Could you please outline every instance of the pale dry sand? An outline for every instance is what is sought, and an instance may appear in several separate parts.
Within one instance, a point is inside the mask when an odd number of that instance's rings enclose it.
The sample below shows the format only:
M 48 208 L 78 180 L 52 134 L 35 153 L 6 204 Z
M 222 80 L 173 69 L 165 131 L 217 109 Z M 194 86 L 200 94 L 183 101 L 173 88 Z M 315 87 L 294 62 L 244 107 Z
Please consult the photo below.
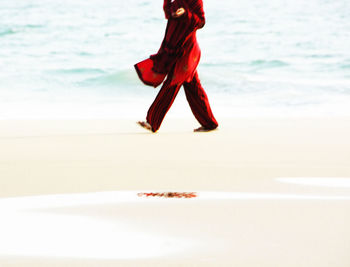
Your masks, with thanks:
M 193 120 L 167 119 L 158 134 L 147 133 L 130 120 L 68 121 L 0 121 L 0 211 L 7 219 L 0 223 L 0 232 L 8 238 L 0 240 L 0 266 L 237 266 L 265 266 L 350 267 L 350 138 L 350 118 L 298 119 L 247 119 L 223 119 L 218 131 L 207 133 L 192 133 L 196 124 Z M 137 199 L 136 193 L 150 191 L 199 191 L 199 198 L 190 200 L 161 200 Z M 47 207 L 38 207 L 30 196 L 60 194 L 52 199 L 63 198 L 68 203 L 71 197 L 83 201 L 70 205 L 53 203 L 43 197 L 42 202 L 47 202 Z M 126 191 L 137 200 L 107 201 L 104 194 L 122 194 Z M 80 229 L 79 236 L 69 225 L 78 225 L 77 217 L 85 219 L 87 227 Z M 51 239 L 43 239 L 44 234 L 50 236 L 41 219 L 49 221 L 55 234 Z M 76 244 L 69 255 L 64 255 L 64 242 Z M 38 248 L 26 254 L 16 242 Z M 126 226 L 116 227 L 102 233 L 103 223 Z M 112 247 L 121 248 L 125 242 L 124 252 L 106 253 Z M 142 250 L 152 246 L 156 249 L 147 258 Z M 76 250 L 80 245 L 90 243 L 85 256 L 83 248 Z M 98 250 L 105 247 L 99 255 L 93 255 L 94 244 Z M 39 217 L 53 214 L 62 221 L 57 222 L 50 217 Z M 90 192 L 105 192 L 88 199 Z M 284 177 L 291 177 L 288 183 L 276 179 Z M 206 197 L 206 192 L 223 192 Z M 300 177 L 305 177 L 306 184 L 300 184 Z M 97 220 L 100 224 L 93 224 L 88 220 Z

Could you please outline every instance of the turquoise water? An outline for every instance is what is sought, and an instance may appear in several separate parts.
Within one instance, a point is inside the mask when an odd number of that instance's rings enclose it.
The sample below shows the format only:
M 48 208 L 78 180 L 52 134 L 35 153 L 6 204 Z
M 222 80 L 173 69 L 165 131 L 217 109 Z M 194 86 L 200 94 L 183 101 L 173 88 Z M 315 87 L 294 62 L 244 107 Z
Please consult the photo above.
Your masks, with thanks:
M 148 0 L 73 0 L 1 0 L 0 8 L 0 119 L 23 118 L 104 118 L 127 117 L 143 118 L 157 91 L 140 83 L 132 65 L 158 50 L 166 24 L 162 12 L 162 1 Z M 206 26 L 197 33 L 202 52 L 202 58 L 198 71 L 217 117 L 232 116 L 340 116 L 350 115 L 350 0 L 297 0 L 293 1 L 281 0 L 220 0 L 204 0 L 207 22 Z M 180 93 L 169 116 L 192 116 L 188 108 L 183 93 Z

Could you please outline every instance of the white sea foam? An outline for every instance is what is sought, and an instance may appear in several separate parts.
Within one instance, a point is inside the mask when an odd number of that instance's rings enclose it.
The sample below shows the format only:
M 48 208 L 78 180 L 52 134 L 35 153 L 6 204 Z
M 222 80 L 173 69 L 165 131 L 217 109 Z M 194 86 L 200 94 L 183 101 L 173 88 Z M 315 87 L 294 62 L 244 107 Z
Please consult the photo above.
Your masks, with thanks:
M 160 204 L 168 205 L 169 209 L 176 207 L 180 203 L 190 205 L 195 209 L 197 204 L 208 205 L 208 209 L 204 209 L 207 216 L 211 216 L 209 210 L 213 208 L 213 204 L 230 203 L 237 209 L 236 201 L 250 201 L 254 200 L 263 201 L 275 200 L 282 201 L 350 201 L 350 196 L 346 194 L 341 195 L 332 193 L 328 195 L 320 194 L 299 194 L 297 190 L 293 193 L 261 192 L 198 192 L 198 197 L 191 199 L 177 199 L 138 197 L 137 192 L 127 191 L 109 192 L 86 193 L 0 198 L 0 210 L 2 217 L 0 224 L 0 257 L 16 256 L 54 258 L 107 259 L 118 259 L 157 258 L 167 255 L 175 255 L 201 246 L 203 242 L 203 234 L 200 239 L 189 236 L 179 236 L 174 234 L 172 230 L 158 232 L 154 229 L 164 227 L 161 221 L 162 213 L 150 218 L 153 227 L 149 228 L 147 223 L 138 223 L 138 220 L 148 220 L 140 212 L 145 206 L 156 211 Z M 171 212 L 164 216 L 170 216 L 177 224 L 182 218 Z M 115 207 L 126 207 L 127 213 L 113 213 Z M 332 186 L 339 182 L 328 179 L 326 186 Z M 339 186 L 347 186 L 350 178 L 345 178 Z M 306 180 L 294 179 L 291 181 L 302 182 Z M 312 184 L 320 182 L 319 180 L 313 179 Z M 198 216 L 198 213 L 191 211 L 194 217 Z M 290 182 L 283 178 L 282 182 Z M 220 237 L 219 245 L 223 241 Z

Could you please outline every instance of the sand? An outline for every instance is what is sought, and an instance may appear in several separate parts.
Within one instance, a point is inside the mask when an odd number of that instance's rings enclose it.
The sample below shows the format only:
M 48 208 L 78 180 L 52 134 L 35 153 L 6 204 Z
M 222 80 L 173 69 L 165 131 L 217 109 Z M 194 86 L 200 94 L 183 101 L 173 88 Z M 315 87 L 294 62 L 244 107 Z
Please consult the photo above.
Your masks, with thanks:
M 350 266 L 350 162 L 350 118 L 253 118 L 221 119 L 219 130 L 208 133 L 192 133 L 197 124 L 194 120 L 169 118 L 158 133 L 154 134 L 144 131 L 131 120 L 96 120 L 0 121 L 0 211 L 3 215 L 0 232 L 5 238 L 0 239 L 0 266 L 248 266 L 303 266 L 307 267 L 338 266 Z M 164 191 L 198 192 L 196 199 L 153 199 L 136 197 L 138 192 L 159 192 Z

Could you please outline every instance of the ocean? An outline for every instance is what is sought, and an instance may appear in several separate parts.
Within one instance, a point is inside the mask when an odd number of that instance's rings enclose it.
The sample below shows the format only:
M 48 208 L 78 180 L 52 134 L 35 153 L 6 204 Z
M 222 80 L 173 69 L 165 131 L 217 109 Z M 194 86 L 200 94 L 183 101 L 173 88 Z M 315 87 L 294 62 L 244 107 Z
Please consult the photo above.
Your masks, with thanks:
M 166 25 L 160 0 L 0 0 L 0 119 L 72 119 L 127 118 L 144 119 L 148 108 L 159 90 L 143 85 L 139 80 L 133 68 L 134 64 L 157 52 L 163 37 Z M 249 0 L 245 1 L 231 0 L 204 0 L 206 26 L 196 33 L 202 52 L 202 56 L 198 72 L 218 121 L 222 117 L 326 117 L 350 115 L 350 0 Z M 182 89 L 168 115 L 176 117 L 192 117 Z

